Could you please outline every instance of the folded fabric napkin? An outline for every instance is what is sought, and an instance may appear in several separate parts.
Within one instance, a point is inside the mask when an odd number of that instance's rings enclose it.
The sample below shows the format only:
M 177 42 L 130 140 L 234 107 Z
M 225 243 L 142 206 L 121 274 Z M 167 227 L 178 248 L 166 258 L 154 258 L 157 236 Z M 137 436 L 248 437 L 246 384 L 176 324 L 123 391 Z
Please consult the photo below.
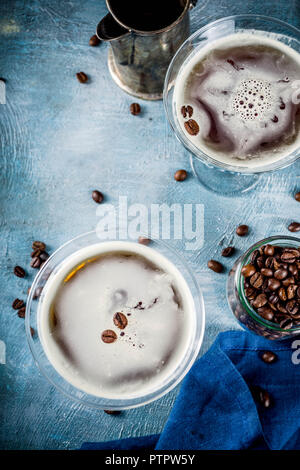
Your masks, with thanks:
M 231 331 L 220 334 L 210 350 L 196 362 L 184 380 L 180 392 L 162 434 L 101 443 L 84 443 L 81 449 L 107 449 L 122 450 L 127 449 L 186 450 L 207 449 L 212 450 L 255 449 L 300 449 L 300 362 L 300 340 L 288 340 L 281 342 L 275 342 L 241 331 Z M 265 408 L 260 404 L 255 402 L 251 393 L 252 387 L 261 387 L 269 392 L 272 401 L 270 408 Z M 262 361 L 259 353 L 266 350 L 274 351 L 278 357 L 276 362 L 269 364 Z

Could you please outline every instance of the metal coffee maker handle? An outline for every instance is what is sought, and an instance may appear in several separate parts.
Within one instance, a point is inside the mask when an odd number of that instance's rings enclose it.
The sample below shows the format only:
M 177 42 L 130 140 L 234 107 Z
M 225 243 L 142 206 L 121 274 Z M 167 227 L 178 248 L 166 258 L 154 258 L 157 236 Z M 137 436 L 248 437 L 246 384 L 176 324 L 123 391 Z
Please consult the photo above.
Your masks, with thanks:
M 157 100 L 162 98 L 165 75 L 169 64 L 176 51 L 190 34 L 189 11 L 195 4 L 195 0 L 179 0 L 182 9 L 180 15 L 169 25 L 161 29 L 150 31 L 139 30 L 125 24 L 118 18 L 117 13 L 113 7 L 116 1 L 106 0 L 109 13 L 98 23 L 96 33 L 100 40 L 110 43 L 108 55 L 108 66 L 112 77 L 118 86 L 131 95 L 148 100 Z

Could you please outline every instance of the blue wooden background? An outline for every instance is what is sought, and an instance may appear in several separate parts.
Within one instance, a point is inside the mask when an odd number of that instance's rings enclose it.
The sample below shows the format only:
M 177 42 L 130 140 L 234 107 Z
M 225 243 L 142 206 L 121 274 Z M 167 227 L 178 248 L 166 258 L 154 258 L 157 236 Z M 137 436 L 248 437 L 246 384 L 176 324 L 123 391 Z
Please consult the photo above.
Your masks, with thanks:
M 217 275 L 206 268 L 207 259 L 220 257 L 220 246 L 231 242 L 240 250 L 266 236 L 279 233 L 288 234 L 286 227 L 291 220 L 300 220 L 299 205 L 292 196 L 296 189 L 300 190 L 299 162 L 286 170 L 265 176 L 253 192 L 232 198 L 212 193 L 202 187 L 193 176 L 180 185 L 173 180 L 173 171 L 183 167 L 189 169 L 188 153 L 176 140 L 165 119 L 162 102 L 141 102 L 143 113 L 138 117 L 131 116 L 128 111 L 132 98 L 117 88 L 110 78 L 106 64 L 107 44 L 94 49 L 88 46 L 89 37 L 94 33 L 97 22 L 106 12 L 105 0 L 0 0 L 0 75 L 6 79 L 7 103 L 0 106 L 0 208 L 1 212 L 0 263 L 1 306 L 0 317 L 0 340 L 6 344 L 6 364 L 0 364 L 0 449 L 70 449 L 79 447 L 83 441 L 99 441 L 161 432 L 179 388 L 144 408 L 127 411 L 116 417 L 88 409 L 65 398 L 42 378 L 33 362 L 25 339 L 24 323 L 10 307 L 14 297 L 24 298 L 34 275 L 31 269 L 27 279 L 18 279 L 11 273 L 16 264 L 27 267 L 32 240 L 37 239 L 46 241 L 52 251 L 74 236 L 95 228 L 98 220 L 90 192 L 95 188 L 102 190 L 110 203 L 117 204 L 119 195 L 128 196 L 128 203 L 202 203 L 205 207 L 205 244 L 200 252 L 181 251 L 194 270 L 203 290 L 207 316 L 207 324 L 202 353 L 210 346 L 219 331 L 239 328 L 226 304 L 225 291 L 226 274 Z M 243 12 L 264 14 L 283 19 L 296 26 L 300 26 L 299 0 L 247 0 L 210 0 L 205 4 L 200 0 L 192 13 L 192 30 L 211 19 Z M 233 233 L 239 223 L 249 223 L 251 231 L 247 239 L 238 239 Z M 92 78 L 88 85 L 80 85 L 74 75 L 82 69 Z M 182 248 L 180 242 L 172 242 L 176 248 Z M 227 268 L 233 260 L 227 260 Z

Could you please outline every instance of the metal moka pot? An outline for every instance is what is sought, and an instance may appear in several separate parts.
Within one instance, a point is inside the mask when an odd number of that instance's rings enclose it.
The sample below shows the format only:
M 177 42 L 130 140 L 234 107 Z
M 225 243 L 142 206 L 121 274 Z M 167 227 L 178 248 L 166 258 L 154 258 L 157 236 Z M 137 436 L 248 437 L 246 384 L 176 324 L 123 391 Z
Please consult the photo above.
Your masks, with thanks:
M 168 25 L 161 29 L 150 31 L 139 30 L 125 24 L 120 16 L 116 7 L 118 0 L 106 0 L 109 12 L 98 24 L 96 33 L 99 39 L 110 43 L 108 55 L 108 66 L 113 80 L 126 92 L 142 99 L 157 100 L 162 98 L 165 75 L 169 64 L 176 51 L 189 35 L 189 10 L 197 3 L 192 0 L 175 0 L 179 16 Z M 121 0 L 123 9 L 126 3 L 127 20 L 130 24 L 130 8 L 134 2 L 130 4 L 130 0 Z

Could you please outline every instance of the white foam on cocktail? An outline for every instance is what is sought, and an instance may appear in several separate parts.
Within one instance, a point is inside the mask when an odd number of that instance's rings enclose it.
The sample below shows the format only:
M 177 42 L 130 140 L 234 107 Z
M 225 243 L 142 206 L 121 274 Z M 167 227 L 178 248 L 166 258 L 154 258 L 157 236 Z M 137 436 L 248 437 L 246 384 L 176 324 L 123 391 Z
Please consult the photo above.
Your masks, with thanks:
M 177 122 L 188 139 L 201 151 L 218 161 L 235 166 L 254 168 L 275 162 L 285 157 L 300 147 L 300 135 L 287 145 L 267 149 L 255 154 L 254 146 L 265 141 L 270 132 L 280 137 L 287 127 L 287 122 L 283 119 L 276 120 L 275 107 L 278 103 L 279 94 L 286 103 L 285 116 L 289 116 L 291 96 L 293 92 L 292 83 L 299 75 L 289 77 L 289 83 L 276 83 L 277 88 L 274 94 L 274 87 L 276 68 L 272 67 L 266 63 L 265 71 L 259 70 L 254 74 L 255 68 L 247 75 L 247 69 L 243 69 L 242 80 L 238 80 L 239 71 L 231 64 L 226 62 L 210 76 L 206 77 L 201 92 L 201 97 L 197 92 L 197 85 L 192 91 L 190 84 L 192 75 L 197 76 L 193 69 L 214 50 L 224 50 L 241 46 L 266 46 L 281 52 L 285 58 L 291 59 L 299 68 L 300 74 L 300 54 L 279 40 L 253 33 L 254 34 L 238 33 L 213 41 L 194 51 L 181 67 L 176 80 L 174 92 L 173 107 Z M 211 129 L 211 122 L 204 106 L 217 113 L 225 144 L 222 149 L 218 148 L 218 144 L 208 145 L 207 137 Z M 196 120 L 201 128 L 198 136 L 190 136 L 184 126 L 184 120 L 181 115 L 181 109 L 183 105 L 191 105 L 194 110 L 192 118 Z M 256 92 L 250 108 L 245 100 L 250 90 L 253 99 L 252 91 Z M 263 121 L 269 119 L 267 131 Z M 222 93 L 222 90 L 229 90 L 229 93 Z M 203 79 L 200 69 L 199 78 Z M 259 96 L 264 96 L 260 102 Z M 226 138 L 228 145 L 226 149 Z
M 56 273 L 51 275 L 43 291 L 38 312 L 38 329 L 45 352 L 49 360 L 55 368 L 66 380 L 79 389 L 96 396 L 119 399 L 144 395 L 156 389 L 172 374 L 187 352 L 193 341 L 195 329 L 195 307 L 190 291 L 183 277 L 174 265 L 156 251 L 148 247 L 124 242 L 110 242 L 80 250 L 68 259 Z M 62 284 L 69 271 L 84 260 L 102 254 L 98 259 L 89 263 L 75 274 L 69 281 Z M 116 311 L 121 311 L 127 316 L 128 324 L 124 330 L 118 329 L 113 322 L 113 316 Z M 119 337 L 114 343 L 107 344 L 102 341 L 101 334 L 105 329 L 113 329 Z M 51 325 L 50 312 L 53 306 L 58 324 L 54 329 Z M 123 251 L 130 253 L 129 257 L 124 256 Z M 144 303 L 137 309 L 139 302 Z M 123 330 L 124 336 L 119 335 Z

